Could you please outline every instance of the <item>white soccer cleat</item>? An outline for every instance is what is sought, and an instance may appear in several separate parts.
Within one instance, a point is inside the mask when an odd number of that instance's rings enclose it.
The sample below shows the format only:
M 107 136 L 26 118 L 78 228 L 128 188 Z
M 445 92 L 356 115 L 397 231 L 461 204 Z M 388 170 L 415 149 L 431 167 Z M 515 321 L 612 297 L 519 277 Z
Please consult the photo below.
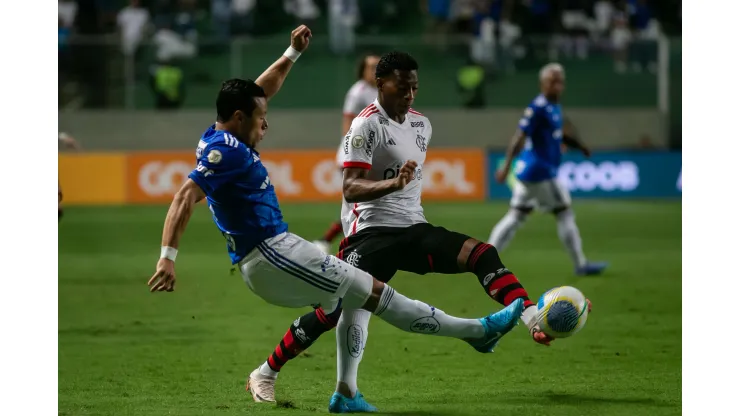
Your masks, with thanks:
M 330 244 L 327 242 L 323 240 L 316 240 L 312 242 L 315 245 L 324 253 L 326 254 L 330 254 L 331 248 Z
M 255 402 L 260 403 L 275 403 L 275 393 L 274 386 L 275 388 L 276 377 L 272 377 L 261 374 L 258 366 L 249 376 L 247 382 L 246 389 L 252 396 Z

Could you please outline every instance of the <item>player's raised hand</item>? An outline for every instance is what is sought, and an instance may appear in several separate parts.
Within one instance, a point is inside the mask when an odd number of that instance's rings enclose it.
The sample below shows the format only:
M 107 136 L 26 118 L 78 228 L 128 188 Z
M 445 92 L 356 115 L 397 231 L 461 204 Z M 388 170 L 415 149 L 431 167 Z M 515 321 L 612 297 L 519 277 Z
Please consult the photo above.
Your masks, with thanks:
M 396 179 L 396 183 L 398 187 L 398 191 L 402 189 L 413 179 L 415 171 L 418 165 L 416 161 L 410 160 L 406 161 L 399 171 L 398 176 Z
M 176 279 L 174 262 L 166 258 L 162 258 L 158 261 L 155 274 L 150 279 L 147 284 L 150 288 L 150 292 L 161 291 L 165 291 L 170 292 L 174 291 Z
M 291 36 L 291 46 L 299 52 L 303 52 L 308 47 L 310 39 L 312 35 L 311 31 L 306 25 L 302 25 L 292 31 Z

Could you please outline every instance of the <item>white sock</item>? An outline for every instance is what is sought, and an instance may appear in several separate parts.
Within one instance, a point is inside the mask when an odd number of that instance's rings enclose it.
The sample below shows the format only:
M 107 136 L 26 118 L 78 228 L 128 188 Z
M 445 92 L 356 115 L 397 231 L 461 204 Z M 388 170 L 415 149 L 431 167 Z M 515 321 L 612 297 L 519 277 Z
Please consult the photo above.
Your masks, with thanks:
M 269 365 L 267 361 L 265 361 L 259 368 L 259 372 L 260 374 L 271 378 L 275 378 L 278 376 L 279 372 L 274 371 Z
M 357 390 L 357 375 L 359 365 L 362 359 L 367 338 L 369 321 L 371 316 L 370 312 L 362 309 L 356 310 L 350 310 L 344 309 L 338 322 L 336 330 L 337 348 L 337 382 L 344 382 L 348 387 L 353 398 L 356 394 Z
M 508 245 L 513 238 L 517 230 L 524 221 L 526 214 L 521 213 L 511 208 L 500 221 L 493 228 L 489 238 L 488 243 L 495 247 L 500 252 Z
M 476 319 L 464 319 L 448 315 L 436 308 L 420 301 L 410 299 L 395 291 L 392 287 L 386 285 L 381 295 L 379 305 L 374 313 L 383 320 L 404 331 L 432 335 L 446 336 L 461 339 L 480 339 L 486 334 L 483 325 Z
M 587 261 L 582 249 L 582 243 L 578 227 L 575 222 L 575 217 L 572 210 L 568 209 L 557 214 L 557 229 L 558 235 L 570 255 L 572 260 L 576 267 L 581 267 L 585 265 Z

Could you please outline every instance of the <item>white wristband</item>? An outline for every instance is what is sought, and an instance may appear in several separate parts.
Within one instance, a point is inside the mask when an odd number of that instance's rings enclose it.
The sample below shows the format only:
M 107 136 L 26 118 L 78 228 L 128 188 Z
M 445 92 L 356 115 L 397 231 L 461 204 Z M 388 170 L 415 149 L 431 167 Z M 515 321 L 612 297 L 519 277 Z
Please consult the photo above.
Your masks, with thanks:
M 301 52 L 298 51 L 291 46 L 289 46 L 286 50 L 283 55 L 295 63 L 301 55 Z
M 162 246 L 161 248 L 161 252 L 160 259 L 166 258 L 174 262 L 177 256 L 178 252 L 178 250 L 172 247 L 166 246 Z

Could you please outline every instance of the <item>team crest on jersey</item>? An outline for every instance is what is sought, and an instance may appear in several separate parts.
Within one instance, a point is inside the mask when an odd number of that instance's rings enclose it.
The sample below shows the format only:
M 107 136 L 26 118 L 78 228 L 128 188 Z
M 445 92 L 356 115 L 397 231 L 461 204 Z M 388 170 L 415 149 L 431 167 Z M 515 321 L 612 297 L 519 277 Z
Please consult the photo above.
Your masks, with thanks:
M 416 139 L 416 143 L 419 148 L 422 152 L 426 152 L 427 150 L 427 139 L 421 135 L 417 133 Z
M 359 136 L 354 136 L 351 141 L 352 146 L 355 148 L 359 149 L 363 147 L 365 140 L 362 136 L 358 135 Z
M 208 162 L 214 164 L 219 164 L 222 159 L 222 154 L 219 150 L 213 149 L 208 153 L 207 158 Z
M 345 260 L 347 263 L 355 267 L 358 267 L 359 261 L 361 257 L 362 256 L 355 251 L 352 251 L 352 252 L 348 254 Z

